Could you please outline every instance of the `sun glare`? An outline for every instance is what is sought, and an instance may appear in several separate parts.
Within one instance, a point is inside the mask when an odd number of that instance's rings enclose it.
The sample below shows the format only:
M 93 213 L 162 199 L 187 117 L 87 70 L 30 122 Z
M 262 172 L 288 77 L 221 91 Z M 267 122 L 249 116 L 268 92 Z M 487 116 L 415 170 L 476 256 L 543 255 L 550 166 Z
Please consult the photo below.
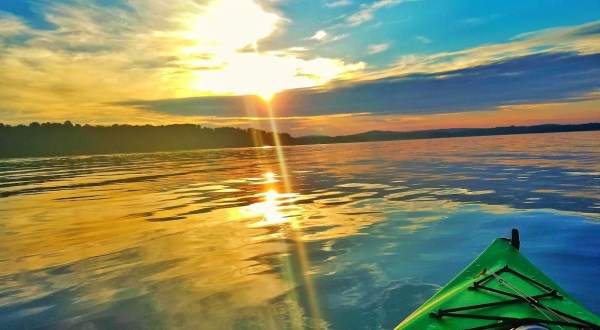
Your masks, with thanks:
M 263 93 L 258 93 L 257 95 L 266 102 L 270 102 L 271 101 L 273 97 L 276 93 L 266 92 L 261 92 Z
M 189 90 L 206 95 L 257 95 L 266 102 L 270 102 L 274 95 L 283 90 L 318 86 L 350 73 L 364 69 L 364 62 L 349 64 L 337 59 L 300 57 L 297 53 L 291 50 L 259 50 L 259 43 L 274 34 L 282 25 L 284 18 L 266 10 L 252 0 L 221 0 L 207 6 L 203 12 L 188 16 L 185 29 L 178 34 L 185 41 L 179 49 L 180 55 L 186 67 L 197 68 L 190 72 L 185 83 Z
M 275 30 L 277 22 L 281 19 L 277 15 L 266 11 L 253 1 L 247 0 L 222 0 L 213 2 L 206 7 L 201 15 L 193 16 L 189 16 L 188 31 L 183 32 L 186 37 L 197 40 L 197 45 L 207 50 L 214 52 L 234 51 L 255 43 L 259 40 L 268 36 Z

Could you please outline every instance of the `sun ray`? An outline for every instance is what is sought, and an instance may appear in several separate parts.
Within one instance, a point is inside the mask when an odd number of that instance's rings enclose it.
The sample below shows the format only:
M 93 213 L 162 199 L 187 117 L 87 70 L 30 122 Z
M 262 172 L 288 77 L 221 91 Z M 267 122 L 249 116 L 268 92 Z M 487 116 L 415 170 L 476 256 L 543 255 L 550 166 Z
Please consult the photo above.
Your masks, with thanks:
M 298 220 L 293 216 L 291 219 L 291 232 L 300 265 L 300 271 L 303 277 L 306 287 L 306 292 L 308 297 L 310 310 L 312 317 L 312 328 L 316 329 L 320 329 L 321 314 L 316 290 L 310 270 L 310 264 L 302 236 L 301 228 L 301 224 L 297 223 Z M 283 147 L 279 138 L 272 102 L 266 99 L 268 114 L 270 121 L 274 144 L 276 151 L 279 166 L 286 193 L 292 193 L 292 186 L 285 158 Z

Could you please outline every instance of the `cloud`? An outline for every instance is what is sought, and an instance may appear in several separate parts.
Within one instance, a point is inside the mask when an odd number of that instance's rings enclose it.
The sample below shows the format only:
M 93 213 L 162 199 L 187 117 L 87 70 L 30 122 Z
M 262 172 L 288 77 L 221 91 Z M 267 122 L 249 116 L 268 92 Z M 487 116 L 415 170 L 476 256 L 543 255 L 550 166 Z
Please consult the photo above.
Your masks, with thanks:
M 17 17 L 8 13 L 4 13 L 0 12 L 0 38 L 12 36 L 22 34 L 29 32 L 29 28 Z
M 327 43 L 341 40 L 346 38 L 350 35 L 348 34 L 344 34 L 334 35 L 330 34 L 324 30 L 319 30 L 317 32 L 307 39 L 311 40 L 315 40 L 319 41 L 323 43 Z
M 396 63 L 391 68 L 365 74 L 361 79 L 370 80 L 394 76 L 427 73 L 436 73 L 462 69 L 484 65 L 504 60 L 537 54 L 565 52 L 571 52 L 585 54 L 594 54 L 600 52 L 600 33 L 589 33 L 600 29 L 600 22 L 594 22 L 578 26 L 548 29 L 519 35 L 504 43 L 489 44 L 451 52 L 442 52 L 429 55 L 414 54 L 404 55 L 398 59 Z
M 373 44 L 368 46 L 367 49 L 368 53 L 371 55 L 372 55 L 386 51 L 390 46 L 392 44 L 388 43 L 382 43 L 380 44 Z
M 600 22 L 593 22 L 595 23 L 587 24 L 581 26 L 573 31 L 574 34 L 579 36 L 583 36 L 600 35 Z
M 363 133 L 366 126 L 370 130 L 399 131 L 424 130 L 446 128 L 465 128 L 470 127 L 474 128 L 517 125 L 535 125 L 551 123 L 576 124 L 593 122 L 600 118 L 600 109 L 598 101 L 583 101 L 575 103 L 545 103 L 512 108 L 503 108 L 499 111 L 474 111 L 445 114 L 424 114 L 420 115 L 402 114 L 353 114 L 338 117 L 322 116 L 316 118 L 308 117 L 304 120 L 291 120 L 278 126 L 296 128 L 285 130 L 295 135 L 310 135 L 314 134 L 339 135 Z
M 271 100 L 278 117 L 291 117 L 341 114 L 418 115 L 440 114 L 500 109 L 521 104 L 552 103 L 572 103 L 599 99 L 600 83 L 597 78 L 600 74 L 600 68 L 596 65 L 600 59 L 600 54 L 585 55 L 573 53 L 545 53 L 526 56 L 469 68 L 431 74 L 416 74 L 407 76 L 393 77 L 355 84 L 343 85 L 325 91 L 317 89 L 303 89 L 284 91 Z M 195 98 L 183 100 L 143 101 L 133 101 L 122 105 L 179 115 L 241 117 L 248 114 L 248 108 L 266 117 L 265 104 L 254 98 L 234 96 L 211 98 Z M 561 81 L 555 84 L 551 81 Z
M 36 8 L 49 28 L 35 29 L 26 25 L 16 16 L 0 15 L 0 45 L 3 49 L 0 59 L 0 109 L 10 109 L 11 116 L 3 117 L 3 121 L 19 122 L 32 116 L 31 111 L 37 112 L 38 118 L 61 120 L 69 119 L 89 122 L 107 119 L 123 122 L 130 116 L 141 116 L 138 110 L 114 105 L 106 109 L 106 103 L 131 99 L 159 99 L 221 94 L 270 94 L 281 89 L 317 86 L 331 80 L 346 77 L 364 68 L 364 63 L 351 63 L 338 59 L 299 54 L 300 48 L 296 47 L 276 52 L 260 52 L 261 41 L 282 32 L 288 20 L 275 11 L 250 0 L 216 0 L 208 2 L 191 0 L 129 0 L 121 2 L 58 1 L 37 3 Z
M 309 38 L 311 39 L 318 40 L 322 40 L 326 38 L 328 34 L 327 33 L 327 32 L 323 30 L 319 30 L 311 37 Z
M 475 26 L 477 25 L 481 25 L 485 24 L 488 20 L 485 18 L 477 17 L 479 18 L 468 18 L 464 20 L 463 19 L 463 23 L 467 25 L 471 25 Z
M 304 47 L 291 47 L 287 49 L 286 48 L 286 53 L 304 52 L 308 51 L 308 48 Z
M 207 97 L 193 97 L 173 99 L 149 100 L 141 100 L 114 102 L 107 105 L 113 106 L 121 106 L 149 110 L 166 114 L 170 114 L 180 116 L 196 116 L 211 117 L 215 116 L 235 118 L 243 116 L 247 106 L 251 105 L 254 108 L 260 108 L 260 110 L 266 110 L 265 106 L 265 102 L 256 96 L 209 96 Z
M 308 39 L 317 40 L 323 42 L 332 42 L 340 40 L 347 38 L 350 34 L 345 34 L 333 35 L 323 30 L 319 30 L 312 36 Z
M 416 36 L 415 37 L 415 38 L 424 44 L 430 44 L 431 42 L 431 40 L 423 36 L 419 35 L 418 35 Z
M 339 1 L 326 2 L 325 5 L 326 7 L 330 8 L 343 7 L 352 5 L 352 2 L 348 0 L 337 0 Z
M 230 54 L 228 63 L 223 69 L 208 71 L 195 71 L 188 86 L 193 89 L 202 90 L 209 83 L 212 91 L 221 94 L 236 94 L 240 95 L 253 94 L 273 93 L 283 89 L 310 87 L 323 84 L 335 78 L 344 77 L 346 74 L 364 69 L 364 63 L 348 64 L 340 60 L 324 58 L 304 59 L 291 56 L 266 55 L 254 53 L 248 54 Z
M 302 96 L 290 94 L 289 99 L 282 98 L 281 103 L 296 107 L 300 111 L 311 113 L 315 112 L 338 113 L 367 112 L 373 113 L 420 114 L 448 113 L 483 110 L 492 110 L 504 105 L 555 102 L 576 102 L 599 98 L 594 94 L 588 94 L 600 90 L 600 82 L 596 77 L 600 75 L 600 69 L 597 64 L 600 59 L 600 54 L 587 55 L 572 53 L 545 53 L 525 56 L 469 68 L 429 74 L 417 74 L 406 76 L 397 76 L 351 85 L 341 86 L 326 93 L 307 94 Z
M 359 11 L 354 13 L 350 15 L 345 18 L 346 23 L 352 26 L 357 26 L 372 20 L 375 14 L 379 9 L 395 6 L 407 0 L 380 0 L 374 2 L 370 4 L 362 4 Z

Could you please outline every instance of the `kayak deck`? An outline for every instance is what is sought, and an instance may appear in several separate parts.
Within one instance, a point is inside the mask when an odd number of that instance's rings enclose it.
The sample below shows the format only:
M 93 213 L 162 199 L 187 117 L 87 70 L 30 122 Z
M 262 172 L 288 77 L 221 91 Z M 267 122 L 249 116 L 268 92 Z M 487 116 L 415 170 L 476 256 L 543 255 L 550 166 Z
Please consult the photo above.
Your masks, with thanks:
M 407 329 L 433 330 L 438 329 L 512 329 L 519 326 L 536 324 L 545 326 L 549 329 L 600 329 L 600 319 L 577 302 L 531 263 L 506 239 L 497 239 L 464 270 L 417 310 L 396 327 L 396 330 Z

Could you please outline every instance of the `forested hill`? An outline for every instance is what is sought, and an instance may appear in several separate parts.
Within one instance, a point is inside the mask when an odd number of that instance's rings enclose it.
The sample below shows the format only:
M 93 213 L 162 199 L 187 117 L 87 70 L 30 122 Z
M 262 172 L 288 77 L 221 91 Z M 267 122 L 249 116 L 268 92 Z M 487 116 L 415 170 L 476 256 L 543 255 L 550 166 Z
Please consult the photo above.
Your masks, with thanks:
M 160 126 L 142 126 L 120 125 L 105 126 L 73 125 L 68 121 L 62 124 L 58 123 L 33 123 L 29 125 L 8 126 L 0 123 L 0 157 L 24 157 L 121 153 L 147 152 L 242 147 L 269 145 L 274 145 L 272 133 L 254 129 L 244 129 L 227 127 L 221 128 L 209 128 L 191 124 Z M 289 134 L 283 133 L 278 135 L 282 144 L 292 144 L 293 140 Z
M 211 128 L 190 124 L 159 126 L 143 126 L 121 125 L 104 126 L 74 125 L 68 121 L 64 123 L 49 123 L 12 126 L 0 123 L 0 158 L 80 155 L 146 152 L 245 147 L 274 145 L 274 135 L 270 132 L 253 129 L 244 129 L 227 127 L 221 128 Z M 372 131 L 353 135 L 339 136 L 311 136 L 295 138 L 286 133 L 278 133 L 280 144 L 285 145 L 339 143 L 460 137 L 538 133 L 585 131 L 600 130 L 600 123 L 572 125 L 556 125 L 516 126 L 488 128 L 445 129 L 407 132 L 381 131 Z
M 401 140 L 424 139 L 461 137 L 525 134 L 548 133 L 588 131 L 595 131 L 600 130 L 600 123 L 589 123 L 585 124 L 563 125 L 553 124 L 549 124 L 530 126 L 515 126 L 487 128 L 439 129 L 403 132 L 391 131 L 371 131 L 358 134 L 332 137 L 328 136 L 312 136 L 302 137 L 294 139 L 297 144 L 345 143 L 356 142 L 367 142 L 378 141 Z

